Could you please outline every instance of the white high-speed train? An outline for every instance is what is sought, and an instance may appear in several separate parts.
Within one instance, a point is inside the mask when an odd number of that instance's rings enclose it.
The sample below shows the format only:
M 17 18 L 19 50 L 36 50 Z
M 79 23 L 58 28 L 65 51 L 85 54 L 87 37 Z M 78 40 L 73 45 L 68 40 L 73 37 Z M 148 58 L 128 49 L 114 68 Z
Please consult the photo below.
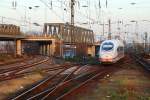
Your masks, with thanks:
M 100 47 L 99 55 L 99 59 L 101 63 L 114 63 L 118 61 L 122 58 L 124 57 L 124 45 L 122 41 L 113 39 L 111 40 L 107 40 L 103 41 Z

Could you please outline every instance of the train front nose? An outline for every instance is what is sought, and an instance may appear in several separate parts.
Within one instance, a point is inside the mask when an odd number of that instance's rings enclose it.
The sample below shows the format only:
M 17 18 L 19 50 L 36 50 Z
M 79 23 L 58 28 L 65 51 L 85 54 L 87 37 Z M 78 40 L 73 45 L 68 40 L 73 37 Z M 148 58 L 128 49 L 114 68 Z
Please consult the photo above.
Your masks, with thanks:
M 99 62 L 112 62 L 113 60 L 113 59 L 112 55 L 104 55 L 102 56 L 101 56 L 99 60 L 101 61 Z

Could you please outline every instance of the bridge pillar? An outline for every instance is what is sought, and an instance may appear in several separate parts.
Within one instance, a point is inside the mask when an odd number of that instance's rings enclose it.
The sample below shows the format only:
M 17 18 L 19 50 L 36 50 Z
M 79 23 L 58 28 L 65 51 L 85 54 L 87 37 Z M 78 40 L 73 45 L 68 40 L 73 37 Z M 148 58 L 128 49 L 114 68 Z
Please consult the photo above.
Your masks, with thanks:
M 51 54 L 51 44 L 49 44 L 49 56 L 53 56 Z
M 95 46 L 88 46 L 88 48 L 86 49 L 88 49 L 87 53 L 89 54 L 87 55 L 91 55 L 93 58 L 95 55 Z
M 55 48 L 55 40 L 52 40 L 52 44 L 49 44 L 49 54 L 50 56 L 54 56 Z
M 45 44 L 45 55 L 48 56 L 48 47 L 47 49 L 48 45 L 49 44 Z
M 44 46 L 40 45 L 40 52 L 41 56 L 43 52 L 43 47 Z
M 50 48 L 50 53 L 52 57 L 53 55 L 52 45 L 53 46 L 51 43 Z
M 50 56 L 50 44 L 47 44 L 47 56 Z
M 50 55 L 53 56 L 54 56 L 56 44 L 55 46 L 55 40 L 52 40 L 52 44 L 50 46 Z
M 42 55 L 45 55 L 45 46 L 46 45 L 42 44 Z
M 43 55 L 46 55 L 46 45 L 43 45 Z
M 50 44 L 43 44 L 41 45 L 40 46 L 40 54 L 43 55 L 51 56 L 51 48 Z
M 63 41 L 60 41 L 60 56 L 63 57 Z
M 92 57 L 95 57 L 95 46 L 92 46 Z
M 16 40 L 16 54 L 21 56 L 22 55 L 21 50 L 21 40 Z

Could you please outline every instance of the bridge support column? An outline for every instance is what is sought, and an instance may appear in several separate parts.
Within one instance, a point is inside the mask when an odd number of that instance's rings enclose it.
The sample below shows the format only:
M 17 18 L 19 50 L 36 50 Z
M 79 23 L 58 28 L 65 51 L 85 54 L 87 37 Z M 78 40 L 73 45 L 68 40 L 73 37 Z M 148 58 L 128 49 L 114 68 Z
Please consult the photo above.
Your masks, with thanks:
M 49 46 L 51 45 L 47 44 L 47 56 L 50 56 L 50 51 L 49 53 L 50 49 Z
M 46 45 L 43 45 L 43 55 L 46 55 Z
M 41 56 L 43 52 L 43 48 L 41 44 L 40 46 L 40 54 Z
M 21 50 L 21 40 L 16 40 L 16 54 L 20 56 L 22 55 Z
M 93 58 L 95 55 L 95 46 L 88 46 L 87 50 L 88 48 L 87 52 L 89 56 L 90 54 Z
M 45 44 L 45 55 L 48 56 L 48 50 L 47 46 L 49 45 Z
M 60 55 L 63 59 L 63 41 L 60 41 Z
M 56 55 L 53 53 L 55 53 L 55 49 L 56 45 L 55 44 L 55 40 L 52 40 L 52 43 L 50 47 L 51 53 L 52 56 Z
M 49 46 L 49 55 L 52 56 L 51 50 L 52 52 L 51 47 L 51 43 Z
M 95 57 L 95 46 L 92 46 L 92 57 Z

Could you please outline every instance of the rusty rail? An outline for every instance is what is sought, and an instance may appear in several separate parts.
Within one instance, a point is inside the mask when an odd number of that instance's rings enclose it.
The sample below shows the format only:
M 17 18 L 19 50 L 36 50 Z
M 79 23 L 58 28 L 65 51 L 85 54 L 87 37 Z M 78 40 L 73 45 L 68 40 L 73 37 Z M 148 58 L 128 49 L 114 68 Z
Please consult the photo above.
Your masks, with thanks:
M 16 74 L 21 71 L 32 67 L 43 63 L 49 60 L 49 58 L 47 58 L 41 61 L 37 61 L 31 64 L 26 64 L 21 66 L 17 66 L 12 68 L 7 69 L 9 70 L 6 69 L 1 71 L 0 74 L 0 81 L 3 81 L 8 80 L 22 76 L 21 74 Z
M 70 68 L 65 69 L 67 68 L 63 69 L 52 76 L 50 74 L 45 80 L 41 81 L 41 82 L 30 89 L 20 94 L 14 98 L 12 99 L 15 100 L 24 100 L 25 98 L 25 100 L 30 98 L 34 98 L 32 97 L 35 96 L 40 93 L 44 91 L 44 90 L 48 88 L 52 88 L 56 86 L 60 83 L 65 81 L 69 79 L 75 71 L 79 69 L 79 65 L 76 69 L 69 74 L 67 75 L 61 75 L 61 73 L 62 73 L 68 69 Z M 71 67 L 73 67 L 72 65 Z
M 93 71 L 82 73 L 78 74 L 80 75 L 75 75 L 72 73 L 77 72 L 75 71 L 79 69 L 74 70 L 73 72 L 68 75 L 63 75 L 59 76 L 61 73 L 62 73 L 67 69 L 63 69 L 55 74 L 56 75 L 51 76 L 51 75 L 47 78 L 39 83 L 40 84 L 33 85 L 35 86 L 29 89 L 25 89 L 28 90 L 21 93 L 12 99 L 13 100 L 27 100 L 25 99 L 32 100 L 54 100 L 64 98 L 70 94 L 77 89 L 78 89 L 82 86 L 83 86 L 88 83 L 92 80 L 98 77 L 101 78 L 103 78 L 105 75 L 110 73 L 114 71 L 113 69 L 116 69 L 116 68 L 113 68 L 117 66 L 117 69 L 117 70 L 121 68 L 122 65 L 125 65 L 125 63 L 118 63 L 111 66 L 107 66 L 105 67 L 101 65 L 101 69 Z M 59 77 L 58 79 L 58 75 Z
M 83 85 L 90 80 L 94 78 L 96 78 L 94 77 L 98 75 L 97 74 L 101 75 L 107 72 L 109 72 L 104 69 L 102 70 L 97 71 L 90 73 L 85 73 L 85 74 L 74 78 L 70 80 L 65 82 L 52 91 L 45 95 L 45 96 L 39 99 L 44 100 L 50 100 L 48 99 L 55 100 L 59 98 L 59 97 L 62 98 L 63 96 L 64 95 L 69 92 L 73 90 L 71 89 L 77 88 L 79 86 Z
M 143 58 L 137 55 L 133 55 L 133 57 L 136 61 L 137 62 L 141 65 L 143 66 L 143 68 L 150 72 L 150 63 Z

